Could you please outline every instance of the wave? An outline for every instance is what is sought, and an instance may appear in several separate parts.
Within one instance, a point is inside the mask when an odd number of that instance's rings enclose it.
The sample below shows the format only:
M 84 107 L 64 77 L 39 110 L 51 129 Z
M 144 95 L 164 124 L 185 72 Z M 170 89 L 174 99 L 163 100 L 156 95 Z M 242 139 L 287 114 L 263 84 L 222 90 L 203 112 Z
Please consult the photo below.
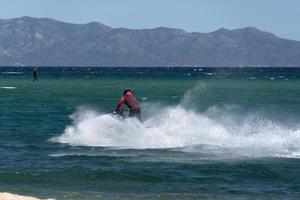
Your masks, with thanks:
M 2 72 L 2 74 L 16 75 L 23 74 L 23 72 Z
M 16 89 L 16 87 L 10 86 L 1 86 L 0 88 L 5 89 Z
M 297 127 L 293 127 L 273 121 L 256 113 L 246 114 L 241 114 L 235 111 L 234 107 L 229 106 L 225 108 L 211 107 L 203 112 L 199 112 L 184 105 L 193 100 L 191 94 L 201 87 L 197 87 L 186 93 L 182 102 L 176 106 L 163 106 L 152 104 L 144 104 L 143 108 L 145 116 L 145 120 L 143 124 L 134 118 L 120 119 L 108 114 L 99 113 L 93 110 L 81 108 L 76 111 L 71 117 L 73 123 L 66 127 L 65 131 L 59 136 L 51 139 L 51 141 L 78 146 L 91 146 L 142 149 L 146 149 L 181 148 L 182 151 L 204 151 L 208 153 L 218 154 L 227 153 L 231 155 L 258 157 L 300 157 L 300 131 Z

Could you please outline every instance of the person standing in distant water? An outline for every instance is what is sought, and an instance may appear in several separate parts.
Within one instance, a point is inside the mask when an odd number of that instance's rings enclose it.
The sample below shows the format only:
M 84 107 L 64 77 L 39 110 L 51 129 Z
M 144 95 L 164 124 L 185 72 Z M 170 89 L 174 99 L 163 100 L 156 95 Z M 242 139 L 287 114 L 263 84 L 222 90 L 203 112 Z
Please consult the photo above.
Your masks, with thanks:
M 34 67 L 33 72 L 33 82 L 38 81 L 37 75 L 37 71 L 36 67 Z
M 119 101 L 114 111 L 115 112 L 117 113 L 123 104 L 125 103 L 129 109 L 129 117 L 135 117 L 140 121 L 142 122 L 141 112 L 140 107 L 136 99 L 133 95 L 133 92 L 129 89 L 128 89 L 124 91 L 123 95 Z

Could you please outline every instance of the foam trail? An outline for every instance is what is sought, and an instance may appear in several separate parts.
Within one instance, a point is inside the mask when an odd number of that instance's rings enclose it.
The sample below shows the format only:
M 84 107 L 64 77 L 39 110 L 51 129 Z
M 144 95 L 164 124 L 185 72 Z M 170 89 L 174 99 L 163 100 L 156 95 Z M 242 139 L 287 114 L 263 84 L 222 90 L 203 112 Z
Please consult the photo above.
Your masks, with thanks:
M 144 124 L 133 118 L 125 119 L 119 119 L 109 114 L 102 114 L 92 110 L 84 109 L 80 109 L 70 117 L 73 119 L 73 124 L 66 127 L 64 133 L 58 137 L 52 138 L 52 141 L 73 145 L 86 146 L 93 146 L 144 149 L 145 148 L 181 148 L 185 151 L 204 151 L 215 154 L 229 153 L 232 155 L 259 157 L 270 156 L 299 157 L 300 153 L 300 131 L 297 126 L 292 127 L 277 123 L 256 113 L 246 115 L 235 110 L 235 106 L 229 106 L 225 108 L 212 107 L 208 108 L 206 112 L 196 112 L 193 108 L 196 102 L 194 97 L 196 93 L 202 92 L 206 89 L 204 85 L 199 84 L 194 88 L 188 91 L 179 105 L 170 107 L 166 107 L 148 103 L 143 105 L 143 110 L 148 112 Z
M 135 119 L 128 119 L 122 120 L 114 117 L 108 114 L 101 114 L 88 110 L 81 110 L 72 116 L 74 123 L 66 128 L 64 133 L 58 137 L 52 139 L 52 141 L 73 145 L 88 146 L 96 146 L 126 148 L 162 148 L 191 147 L 199 145 L 205 145 L 219 147 L 217 151 L 226 149 L 233 153 L 238 150 L 239 154 L 243 154 L 249 156 L 285 156 L 298 155 L 300 140 L 300 131 L 290 129 L 264 119 L 259 120 L 248 117 L 241 122 L 236 122 L 234 118 L 229 123 L 228 116 L 226 121 L 213 119 L 207 116 L 213 116 L 211 110 L 203 114 L 194 112 L 186 109 L 181 106 L 177 106 L 167 108 L 146 120 L 144 124 Z M 186 148 L 190 150 L 194 150 L 197 148 Z

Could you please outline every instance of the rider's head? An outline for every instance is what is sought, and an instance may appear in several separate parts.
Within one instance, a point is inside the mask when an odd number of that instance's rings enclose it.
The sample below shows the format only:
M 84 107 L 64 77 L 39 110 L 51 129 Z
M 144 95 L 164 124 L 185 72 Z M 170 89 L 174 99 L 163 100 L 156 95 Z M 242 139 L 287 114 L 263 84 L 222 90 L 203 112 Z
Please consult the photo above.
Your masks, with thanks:
M 126 95 L 127 92 L 131 92 L 132 94 L 132 90 L 128 89 L 126 89 L 125 91 L 124 89 L 123 95 Z

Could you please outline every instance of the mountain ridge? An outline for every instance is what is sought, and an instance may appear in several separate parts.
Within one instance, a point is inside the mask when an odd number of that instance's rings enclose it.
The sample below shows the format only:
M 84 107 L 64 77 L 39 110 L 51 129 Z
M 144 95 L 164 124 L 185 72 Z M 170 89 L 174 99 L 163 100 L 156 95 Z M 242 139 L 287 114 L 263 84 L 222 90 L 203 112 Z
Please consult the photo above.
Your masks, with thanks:
M 49 18 L 36 18 L 25 16 L 26 17 L 7 19 L 0 19 L 0 66 L 31 66 L 35 65 L 42 66 L 213 66 L 222 67 L 233 66 L 277 66 L 296 67 L 300 66 L 300 41 L 284 39 L 278 37 L 272 33 L 262 31 L 254 27 L 248 27 L 230 30 L 225 28 L 221 28 L 215 31 L 209 33 L 193 32 L 188 32 L 184 30 L 175 28 L 159 27 L 151 29 L 142 29 L 112 28 L 99 22 L 93 22 L 82 24 L 67 23 Z

